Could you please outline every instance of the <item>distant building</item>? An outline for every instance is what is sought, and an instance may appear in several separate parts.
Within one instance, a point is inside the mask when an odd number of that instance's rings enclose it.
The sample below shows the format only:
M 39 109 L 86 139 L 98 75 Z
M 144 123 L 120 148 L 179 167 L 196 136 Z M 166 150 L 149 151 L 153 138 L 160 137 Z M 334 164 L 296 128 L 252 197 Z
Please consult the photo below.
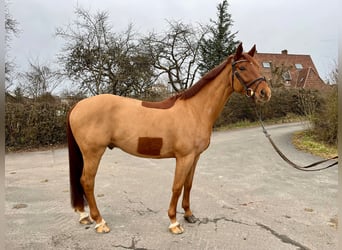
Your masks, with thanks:
M 266 77 L 267 81 L 274 87 L 282 85 L 289 88 L 297 88 L 314 89 L 321 90 L 331 87 L 323 81 L 319 75 L 317 70 L 312 60 L 310 55 L 288 54 L 288 50 L 283 50 L 280 54 L 272 53 L 256 53 L 255 58 L 259 63 L 262 74 Z

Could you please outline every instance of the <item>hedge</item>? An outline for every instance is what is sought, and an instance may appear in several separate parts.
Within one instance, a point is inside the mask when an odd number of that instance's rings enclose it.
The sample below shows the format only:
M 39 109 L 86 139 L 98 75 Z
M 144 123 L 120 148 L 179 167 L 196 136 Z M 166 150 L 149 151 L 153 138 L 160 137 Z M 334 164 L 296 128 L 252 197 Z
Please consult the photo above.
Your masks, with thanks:
M 337 134 L 338 130 L 338 96 L 337 85 L 332 91 L 325 96 L 319 109 L 315 113 L 310 120 L 311 120 L 313 125 L 312 132 L 315 136 L 317 140 L 322 141 L 333 146 L 337 146 L 338 142 Z
M 285 117 L 289 114 L 292 114 L 300 116 L 308 116 L 313 114 L 321 105 L 321 96 L 319 91 L 298 89 L 288 89 L 281 88 L 272 90 L 272 96 L 269 102 L 261 106 L 262 117 L 264 120 L 271 119 L 277 119 Z M 219 118 L 215 123 L 215 127 L 219 127 L 245 120 L 252 122 L 258 119 L 255 112 L 255 104 L 248 98 L 239 94 L 234 93 L 225 106 Z
M 69 109 L 69 106 L 65 104 L 45 103 L 33 103 L 29 104 L 15 103 L 6 103 L 5 128 L 5 140 L 6 150 L 10 150 L 27 149 L 62 144 L 66 143 L 66 115 Z

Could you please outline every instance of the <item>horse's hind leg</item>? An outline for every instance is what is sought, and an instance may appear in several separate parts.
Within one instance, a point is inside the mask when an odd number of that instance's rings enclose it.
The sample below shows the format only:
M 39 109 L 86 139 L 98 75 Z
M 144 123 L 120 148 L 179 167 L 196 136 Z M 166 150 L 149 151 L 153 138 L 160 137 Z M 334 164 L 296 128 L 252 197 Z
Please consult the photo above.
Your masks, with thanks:
M 76 208 L 75 211 L 79 214 L 80 218 L 79 219 L 79 223 L 85 225 L 89 225 L 93 223 L 93 220 L 92 219 L 87 212 L 86 213 L 84 207 L 80 208 Z
M 97 206 L 94 194 L 94 190 L 95 178 L 99 164 L 101 158 L 106 148 L 100 150 L 88 152 L 83 152 L 84 164 L 83 175 L 82 173 L 81 181 L 90 210 L 90 215 L 92 219 L 96 222 L 95 230 L 99 233 L 106 233 L 110 231 L 110 229 L 107 224 L 102 217 L 97 207 Z

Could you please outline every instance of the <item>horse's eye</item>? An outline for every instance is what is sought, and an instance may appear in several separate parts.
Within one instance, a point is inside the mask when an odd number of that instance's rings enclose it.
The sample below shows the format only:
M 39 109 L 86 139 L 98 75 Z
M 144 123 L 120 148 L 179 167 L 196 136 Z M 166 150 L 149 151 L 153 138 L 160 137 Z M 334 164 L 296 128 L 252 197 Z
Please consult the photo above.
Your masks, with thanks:
M 241 66 L 240 65 L 239 70 L 243 71 L 247 69 L 243 66 Z

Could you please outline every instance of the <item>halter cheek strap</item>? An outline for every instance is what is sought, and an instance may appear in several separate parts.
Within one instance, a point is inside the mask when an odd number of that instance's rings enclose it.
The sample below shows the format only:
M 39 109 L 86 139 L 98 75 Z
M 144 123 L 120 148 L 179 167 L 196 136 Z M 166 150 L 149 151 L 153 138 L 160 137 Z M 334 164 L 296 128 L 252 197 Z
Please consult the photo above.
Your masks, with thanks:
M 242 78 L 236 69 L 236 64 L 242 62 L 249 62 L 246 60 L 240 60 L 232 63 L 232 88 L 234 91 L 234 75 L 239 80 L 240 84 L 244 87 L 246 94 L 247 97 L 252 97 L 255 95 L 255 91 L 260 83 L 263 81 L 267 81 L 265 77 L 261 77 L 257 78 L 250 82 L 246 83 Z M 250 87 L 255 84 L 256 82 L 256 88 L 255 86 L 254 90 Z

